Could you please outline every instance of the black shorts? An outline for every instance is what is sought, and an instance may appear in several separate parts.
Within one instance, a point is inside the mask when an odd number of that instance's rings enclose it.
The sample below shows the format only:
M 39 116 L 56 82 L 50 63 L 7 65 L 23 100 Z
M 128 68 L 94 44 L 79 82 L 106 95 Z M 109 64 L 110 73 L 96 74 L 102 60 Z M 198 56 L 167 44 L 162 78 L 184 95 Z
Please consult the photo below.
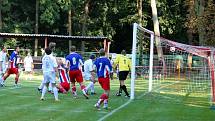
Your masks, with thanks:
M 129 72 L 130 71 L 120 71 L 119 74 L 119 80 L 126 80 L 127 76 Z

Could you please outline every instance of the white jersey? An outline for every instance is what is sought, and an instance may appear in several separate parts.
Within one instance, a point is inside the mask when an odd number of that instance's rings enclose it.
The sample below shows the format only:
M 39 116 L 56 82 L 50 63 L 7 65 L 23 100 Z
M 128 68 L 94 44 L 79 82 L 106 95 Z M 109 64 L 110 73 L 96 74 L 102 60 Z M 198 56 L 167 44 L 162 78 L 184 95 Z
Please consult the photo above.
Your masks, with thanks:
M 44 55 L 44 57 L 42 59 L 42 66 L 43 72 L 54 72 L 55 71 L 54 68 L 58 66 L 55 58 L 51 55 Z
M 84 79 L 86 80 L 90 80 L 91 78 L 91 71 L 93 71 L 93 63 L 92 59 L 89 59 L 85 61 L 84 64 Z
M 2 51 L 0 53 L 0 62 L 2 62 L 2 71 L 5 72 L 6 68 L 6 53 Z
M 24 64 L 25 68 L 24 66 L 25 70 L 26 71 L 31 71 L 32 67 L 33 60 L 31 56 L 26 56 L 24 59 Z

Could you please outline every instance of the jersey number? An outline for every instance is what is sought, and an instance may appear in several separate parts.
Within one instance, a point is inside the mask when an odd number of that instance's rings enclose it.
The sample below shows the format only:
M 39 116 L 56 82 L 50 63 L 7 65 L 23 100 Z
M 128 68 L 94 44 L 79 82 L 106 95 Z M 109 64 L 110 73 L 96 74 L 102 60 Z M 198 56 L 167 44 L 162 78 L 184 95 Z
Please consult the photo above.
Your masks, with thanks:
M 73 65 L 76 65 L 76 58 L 74 57 L 73 56 L 72 61 Z
M 100 67 L 99 66 L 99 71 L 101 71 L 102 67 L 102 63 L 99 63 Z

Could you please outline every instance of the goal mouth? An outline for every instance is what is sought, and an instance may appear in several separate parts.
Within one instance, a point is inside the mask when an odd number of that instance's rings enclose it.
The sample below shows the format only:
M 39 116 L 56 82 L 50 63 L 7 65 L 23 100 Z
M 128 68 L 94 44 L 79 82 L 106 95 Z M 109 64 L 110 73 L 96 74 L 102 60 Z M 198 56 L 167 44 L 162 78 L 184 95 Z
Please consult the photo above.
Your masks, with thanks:
M 192 97 L 203 95 L 208 99 L 210 103 L 215 101 L 215 89 L 214 58 L 214 48 L 202 46 L 197 46 L 189 45 L 169 40 L 165 38 L 159 36 L 155 36 L 153 32 L 142 27 L 137 24 L 134 24 L 133 32 L 132 65 L 136 65 L 132 68 L 131 83 L 131 95 L 133 100 L 138 93 L 135 88 L 140 86 L 135 83 L 142 80 L 144 83 L 141 87 L 145 89 L 144 93 L 152 92 L 169 94 L 189 96 L 194 96 Z

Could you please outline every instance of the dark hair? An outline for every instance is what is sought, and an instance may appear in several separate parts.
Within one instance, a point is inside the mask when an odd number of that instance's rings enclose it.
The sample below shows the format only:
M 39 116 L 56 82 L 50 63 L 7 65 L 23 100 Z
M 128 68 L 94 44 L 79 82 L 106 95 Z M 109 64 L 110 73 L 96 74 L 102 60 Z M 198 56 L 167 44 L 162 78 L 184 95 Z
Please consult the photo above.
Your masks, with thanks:
M 48 56 L 49 55 L 52 53 L 52 50 L 49 48 L 45 48 L 45 52 Z
M 74 52 L 76 51 L 76 46 L 71 46 L 71 51 Z
M 124 50 L 122 50 L 121 53 L 122 55 L 126 55 L 126 51 Z
M 19 46 L 15 46 L 15 51 L 18 47 L 19 49 Z
M 90 59 L 95 59 L 95 55 L 93 53 L 91 56 L 90 54 Z
M 101 56 L 105 56 L 105 51 L 102 47 L 99 51 L 99 55 Z

